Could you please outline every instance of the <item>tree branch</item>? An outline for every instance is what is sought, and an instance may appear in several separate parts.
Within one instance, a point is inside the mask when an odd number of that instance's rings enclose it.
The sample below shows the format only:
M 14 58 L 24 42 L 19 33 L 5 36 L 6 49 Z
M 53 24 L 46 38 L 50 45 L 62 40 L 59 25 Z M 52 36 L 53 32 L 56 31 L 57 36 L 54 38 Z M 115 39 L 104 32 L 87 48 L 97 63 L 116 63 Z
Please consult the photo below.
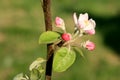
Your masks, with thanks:
M 43 9 L 45 21 L 45 27 L 46 31 L 52 31 L 52 26 L 51 13 L 51 9 L 50 11 L 51 5 L 51 0 L 43 0 Z M 46 71 L 45 76 L 46 74 L 46 80 L 51 80 L 52 73 L 52 69 L 53 57 L 53 51 L 54 53 L 52 46 L 52 44 L 48 44 L 47 47 L 47 60 L 46 67 Z

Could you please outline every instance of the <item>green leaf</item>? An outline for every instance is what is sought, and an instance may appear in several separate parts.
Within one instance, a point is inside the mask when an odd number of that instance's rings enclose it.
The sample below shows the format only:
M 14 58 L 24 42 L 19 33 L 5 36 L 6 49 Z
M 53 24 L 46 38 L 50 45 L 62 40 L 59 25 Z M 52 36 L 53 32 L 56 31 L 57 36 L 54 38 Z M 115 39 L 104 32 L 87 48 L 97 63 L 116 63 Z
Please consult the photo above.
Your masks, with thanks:
M 42 43 L 46 43 L 46 44 L 55 42 L 56 41 L 59 39 L 60 35 L 59 33 L 51 31 L 45 31 L 47 32 L 43 32 L 40 36 L 39 41 L 40 45 Z
M 41 78 L 41 74 L 40 73 L 37 69 L 33 69 L 30 74 L 30 80 L 39 80 Z
M 53 64 L 53 70 L 57 72 L 62 72 L 69 68 L 74 62 L 76 57 L 76 55 L 74 51 L 67 49 L 69 48 L 63 47 L 59 49 L 55 54 Z

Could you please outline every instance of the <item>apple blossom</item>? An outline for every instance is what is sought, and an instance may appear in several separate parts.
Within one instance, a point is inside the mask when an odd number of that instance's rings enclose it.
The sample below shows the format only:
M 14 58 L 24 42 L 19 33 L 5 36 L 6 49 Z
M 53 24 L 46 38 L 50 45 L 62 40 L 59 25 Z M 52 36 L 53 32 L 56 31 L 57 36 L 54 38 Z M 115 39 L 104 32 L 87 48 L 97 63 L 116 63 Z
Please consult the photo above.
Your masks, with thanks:
M 55 22 L 56 27 L 58 27 L 62 29 L 63 30 L 65 30 L 65 24 L 63 19 L 59 17 L 56 17 Z
M 62 36 L 61 36 L 64 41 L 68 41 L 71 40 L 71 34 L 69 33 L 63 33 Z
M 77 16 L 75 12 L 73 15 L 74 22 L 76 26 L 80 29 L 81 29 L 86 33 L 91 34 L 89 35 L 95 34 L 95 28 L 96 24 L 94 20 L 92 19 L 88 19 L 88 13 L 82 14 L 80 14 L 78 19 L 77 20 Z

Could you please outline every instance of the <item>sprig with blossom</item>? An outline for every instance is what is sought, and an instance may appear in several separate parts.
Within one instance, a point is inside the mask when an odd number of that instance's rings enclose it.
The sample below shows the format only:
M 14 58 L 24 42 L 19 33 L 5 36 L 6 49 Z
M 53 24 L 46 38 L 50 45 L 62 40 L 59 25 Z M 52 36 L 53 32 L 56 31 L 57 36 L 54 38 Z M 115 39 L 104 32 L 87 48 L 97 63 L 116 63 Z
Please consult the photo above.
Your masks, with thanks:
M 83 36 L 88 35 L 94 35 L 95 33 L 95 28 L 96 24 L 94 20 L 88 18 L 88 13 L 78 15 L 80 16 L 78 18 L 75 12 L 73 15 L 73 20 L 75 24 L 74 32 L 72 33 L 68 33 L 66 30 L 65 24 L 63 19 L 59 17 L 56 17 L 55 19 L 55 23 L 56 27 L 61 29 L 62 31 L 62 33 L 58 31 L 49 31 L 43 32 L 40 36 L 39 40 L 39 44 L 52 44 L 52 48 L 54 56 L 53 63 L 53 70 L 57 72 L 62 72 L 67 70 L 74 62 L 76 58 L 76 50 L 82 55 L 80 56 L 84 56 L 82 52 L 81 53 L 81 48 L 84 48 L 90 51 L 93 51 L 95 48 L 95 44 L 91 41 L 89 39 L 85 41 L 86 40 L 81 41 L 83 37 Z M 13 80 L 41 80 L 42 78 L 42 76 L 45 70 L 42 64 L 45 62 L 46 62 L 46 60 L 42 58 L 38 58 L 31 64 L 29 68 L 30 72 L 30 76 L 25 75 L 22 73 L 17 75 Z M 74 43 L 78 42 L 77 43 L 77 44 Z
M 57 72 L 62 72 L 68 69 L 74 62 L 76 58 L 76 51 L 77 49 L 79 53 L 80 51 L 81 56 L 83 56 L 83 53 L 81 53 L 81 49 L 82 47 L 88 49 L 86 50 L 93 51 L 95 48 L 95 44 L 91 41 L 89 39 L 85 41 L 82 41 L 83 36 L 88 35 L 94 35 L 95 33 L 95 28 L 96 24 L 94 20 L 93 19 L 89 19 L 88 17 L 88 13 L 78 15 L 80 16 L 78 18 L 75 12 L 73 15 L 73 20 L 75 24 L 75 28 L 73 33 L 68 33 L 66 30 L 65 23 L 63 19 L 59 17 L 56 17 L 55 20 L 55 25 L 56 27 L 61 29 L 62 31 L 63 32 L 57 31 L 49 31 L 45 32 L 40 35 L 39 42 L 40 44 L 45 43 L 45 44 L 52 43 L 53 43 L 54 56 L 53 65 L 53 70 Z M 77 44 L 74 43 L 78 42 L 77 43 Z
M 67 33 L 66 31 L 65 24 L 63 19 L 59 17 L 56 17 L 55 21 L 56 27 L 60 28 L 64 31 L 63 32 L 61 36 L 62 40 L 66 42 L 64 43 L 69 43 L 70 45 L 72 41 L 72 44 L 74 42 L 76 42 L 74 41 L 81 37 L 85 35 L 94 35 L 95 33 L 95 28 L 96 24 L 94 20 L 92 19 L 88 19 L 88 13 L 82 14 L 81 13 L 77 19 L 77 17 L 76 13 L 73 14 L 73 18 L 75 25 L 75 29 L 74 34 Z M 89 40 L 88 40 L 84 42 L 82 42 L 80 47 L 83 47 L 91 51 L 95 49 L 95 44 Z

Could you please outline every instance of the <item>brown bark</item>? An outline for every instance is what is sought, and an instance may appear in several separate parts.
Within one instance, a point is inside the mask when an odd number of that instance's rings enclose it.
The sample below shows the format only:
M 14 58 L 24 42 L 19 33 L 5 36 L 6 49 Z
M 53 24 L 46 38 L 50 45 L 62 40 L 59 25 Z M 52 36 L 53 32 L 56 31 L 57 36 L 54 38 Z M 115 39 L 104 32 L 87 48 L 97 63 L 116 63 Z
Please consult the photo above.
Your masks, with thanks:
M 51 12 L 50 7 L 51 9 L 51 0 L 43 0 L 43 6 L 42 4 L 43 8 L 44 15 L 45 23 L 45 27 L 46 31 L 52 31 L 52 25 Z M 47 59 L 46 68 L 45 79 L 47 80 L 51 80 L 52 73 L 52 69 L 53 57 L 53 53 L 52 44 L 48 44 L 47 47 Z

